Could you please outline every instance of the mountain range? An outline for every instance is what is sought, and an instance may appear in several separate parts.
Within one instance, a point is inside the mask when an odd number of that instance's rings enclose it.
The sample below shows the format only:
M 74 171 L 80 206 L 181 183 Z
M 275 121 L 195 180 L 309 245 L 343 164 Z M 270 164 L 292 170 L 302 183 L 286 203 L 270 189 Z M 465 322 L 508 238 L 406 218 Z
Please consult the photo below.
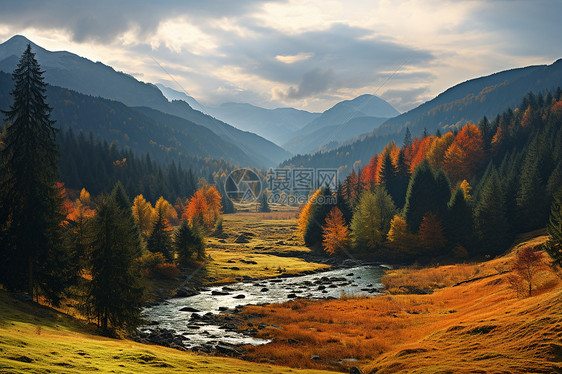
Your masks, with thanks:
M 207 128 L 247 156 L 235 161 L 236 165 L 247 166 L 264 167 L 273 166 L 290 156 L 288 152 L 270 141 L 250 132 L 240 130 L 234 127 L 192 108 L 189 104 L 184 101 L 176 100 L 171 102 L 165 97 L 157 86 L 139 81 L 132 76 L 115 70 L 99 62 L 95 63 L 89 60 L 68 52 L 51 52 L 33 43 L 24 37 L 17 35 L 0 45 L 0 71 L 10 73 L 14 70 L 21 55 L 29 43 L 38 61 L 45 72 L 44 76 L 47 83 L 69 89 L 84 94 L 116 101 L 122 103 L 128 107 L 147 107 L 182 119 Z M 204 137 L 196 140 L 202 143 L 203 147 L 211 146 L 212 140 Z M 181 151 L 188 154 L 190 149 L 185 149 Z M 108 141 L 114 140 L 109 137 Z
M 539 93 L 549 91 L 554 92 L 558 87 L 562 87 L 562 60 L 558 60 L 550 65 L 538 65 L 504 71 L 487 76 L 474 79 L 455 85 L 431 100 L 405 113 L 387 120 L 382 125 L 370 132 L 347 141 L 340 147 L 328 151 L 294 157 L 284 163 L 284 165 L 311 167 L 339 167 L 348 172 L 352 166 L 363 165 L 375 154 L 379 152 L 391 141 L 401 144 L 407 127 L 414 136 L 421 136 L 424 132 L 433 133 L 438 130 L 442 132 L 458 128 L 467 123 L 475 123 L 485 116 L 491 119 L 509 108 L 515 108 L 528 92 Z

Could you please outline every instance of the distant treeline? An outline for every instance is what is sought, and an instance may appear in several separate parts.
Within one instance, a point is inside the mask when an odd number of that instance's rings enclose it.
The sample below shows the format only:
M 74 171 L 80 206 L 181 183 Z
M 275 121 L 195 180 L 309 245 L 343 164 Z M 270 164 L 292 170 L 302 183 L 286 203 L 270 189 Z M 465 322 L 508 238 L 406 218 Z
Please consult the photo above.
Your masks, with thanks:
M 192 196 L 196 189 L 200 178 L 204 178 L 211 184 L 216 179 L 232 168 L 229 164 L 221 160 L 207 159 L 198 159 L 196 163 L 187 168 L 172 161 L 165 164 L 154 161 L 148 153 L 141 157 L 137 156 L 129 149 L 120 149 L 113 144 L 97 141 L 92 134 L 86 136 L 82 133 L 75 135 L 72 130 L 59 132 L 58 140 L 61 156 L 60 169 L 62 180 L 67 188 L 78 190 L 84 188 L 94 195 L 110 192 L 117 181 L 121 181 L 130 197 L 141 194 L 150 201 L 156 201 L 161 195 L 171 201 Z

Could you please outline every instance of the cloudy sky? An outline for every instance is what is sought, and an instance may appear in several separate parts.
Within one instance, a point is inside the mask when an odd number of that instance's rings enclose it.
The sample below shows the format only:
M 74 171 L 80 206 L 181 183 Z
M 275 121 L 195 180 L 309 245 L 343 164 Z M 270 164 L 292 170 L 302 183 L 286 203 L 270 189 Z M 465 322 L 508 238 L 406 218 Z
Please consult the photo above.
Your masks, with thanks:
M 133 75 L 144 81 L 163 84 L 188 93 L 206 105 L 215 105 L 227 101 L 246 102 L 270 108 L 289 106 L 314 111 L 322 111 L 339 101 L 367 93 L 383 97 L 401 111 L 406 111 L 431 98 L 456 83 L 502 70 L 535 64 L 549 64 L 562 57 L 561 30 L 562 0 L 515 1 L 485 0 L 464 1 L 334 0 L 167 0 L 163 1 L 141 0 L 96 1 L 58 0 L 0 1 L 0 42 L 20 33 L 48 50 L 67 50 Z

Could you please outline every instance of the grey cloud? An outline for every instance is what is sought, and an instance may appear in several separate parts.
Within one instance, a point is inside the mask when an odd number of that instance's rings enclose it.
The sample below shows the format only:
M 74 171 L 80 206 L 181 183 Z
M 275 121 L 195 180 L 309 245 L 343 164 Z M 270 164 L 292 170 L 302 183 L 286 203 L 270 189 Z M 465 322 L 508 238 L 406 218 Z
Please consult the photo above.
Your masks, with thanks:
M 329 89 L 334 85 L 335 77 L 334 71 L 331 69 L 323 70 L 318 68 L 307 72 L 303 75 L 302 79 L 297 87 L 291 86 L 288 91 L 284 96 L 290 99 L 299 99 L 315 95 L 315 94 L 322 93 Z
M 164 2 L 145 0 L 123 0 L 119 1 L 103 0 L 90 1 L 58 0 L 51 1 L 37 0 L 22 0 L 18 1 L 0 1 L 0 22 L 20 29 L 31 26 L 38 28 L 55 28 L 64 29 L 72 35 L 73 40 L 80 42 L 87 41 L 110 42 L 120 35 L 132 28 L 137 29 L 141 35 L 147 35 L 155 31 L 161 21 L 174 17 L 183 16 L 196 19 L 202 19 L 240 16 L 253 12 L 255 7 L 259 7 L 264 3 L 259 0 L 208 0 L 204 1 L 196 0 L 171 0 Z M 286 0 L 270 0 L 267 2 L 277 2 Z
M 407 89 L 390 89 L 386 91 L 380 96 L 391 104 L 397 109 L 402 112 L 409 110 L 417 106 L 430 98 L 426 95 L 429 93 L 429 87 L 417 87 L 419 88 Z

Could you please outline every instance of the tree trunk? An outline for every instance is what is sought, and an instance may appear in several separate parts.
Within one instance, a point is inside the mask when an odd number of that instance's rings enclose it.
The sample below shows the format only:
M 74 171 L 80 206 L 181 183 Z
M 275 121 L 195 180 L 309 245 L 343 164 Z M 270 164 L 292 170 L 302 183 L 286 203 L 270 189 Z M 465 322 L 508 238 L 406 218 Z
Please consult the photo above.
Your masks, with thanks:
M 32 301 L 33 299 L 34 294 L 33 285 L 33 260 L 31 256 L 28 259 L 28 292 L 31 297 Z

